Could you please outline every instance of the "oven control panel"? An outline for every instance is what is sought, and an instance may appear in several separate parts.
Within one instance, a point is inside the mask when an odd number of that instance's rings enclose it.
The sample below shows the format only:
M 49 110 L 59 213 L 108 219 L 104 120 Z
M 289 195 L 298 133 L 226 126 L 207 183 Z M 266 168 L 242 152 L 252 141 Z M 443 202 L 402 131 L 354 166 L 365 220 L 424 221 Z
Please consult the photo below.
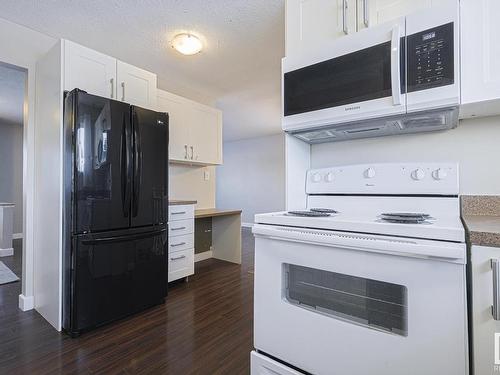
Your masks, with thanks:
M 407 36 L 407 62 L 408 67 L 407 92 L 413 92 L 441 86 L 449 85 L 454 83 L 454 23 L 452 22 L 446 24 Z
M 459 190 L 458 179 L 458 165 L 454 163 L 381 163 L 379 164 L 362 164 L 309 170 L 307 174 L 306 190 L 307 194 L 369 194 L 392 195 L 458 195 Z

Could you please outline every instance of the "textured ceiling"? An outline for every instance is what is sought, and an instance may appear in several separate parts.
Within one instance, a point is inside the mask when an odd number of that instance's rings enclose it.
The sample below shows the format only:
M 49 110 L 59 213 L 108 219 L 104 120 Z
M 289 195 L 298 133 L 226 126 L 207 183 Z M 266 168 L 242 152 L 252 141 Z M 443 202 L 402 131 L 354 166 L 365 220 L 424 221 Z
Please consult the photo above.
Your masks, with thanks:
M 224 112 L 224 139 L 229 140 L 246 138 L 280 132 L 280 61 L 284 54 L 284 0 L 105 0 L 89 0 L 85 1 L 67 0 L 1 0 L 1 17 L 52 36 L 69 39 L 157 73 L 159 80 L 159 87 L 207 103 L 216 103 Z M 205 44 L 203 52 L 193 56 L 182 56 L 170 47 L 169 42 L 178 32 L 191 32 L 199 36 Z
M 0 64 L 0 125 L 17 126 L 22 126 L 23 122 L 23 117 L 25 93 L 26 72 L 4 65 Z

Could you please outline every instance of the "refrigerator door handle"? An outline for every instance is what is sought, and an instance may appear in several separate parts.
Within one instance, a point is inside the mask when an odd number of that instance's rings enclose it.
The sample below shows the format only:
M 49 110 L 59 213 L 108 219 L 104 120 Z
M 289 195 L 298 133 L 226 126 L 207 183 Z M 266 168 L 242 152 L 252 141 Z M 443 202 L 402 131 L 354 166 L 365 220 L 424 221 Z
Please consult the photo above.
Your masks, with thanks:
M 124 113 L 123 118 L 121 141 L 121 179 L 122 201 L 122 207 L 124 216 L 127 217 L 129 216 L 130 204 L 130 193 L 131 195 L 130 186 L 130 180 L 131 172 L 130 174 L 131 163 L 130 146 L 128 140 L 129 138 L 126 115 Z
M 127 235 L 115 236 L 103 238 L 83 240 L 81 243 L 84 245 L 99 245 L 109 243 L 114 243 L 127 241 L 147 238 L 159 235 L 166 232 L 166 227 L 162 229 L 158 230 L 139 233 L 131 235 Z
M 133 199 L 132 216 L 135 217 L 138 215 L 139 203 L 139 199 L 140 189 L 142 182 L 142 151 L 141 146 L 140 133 L 138 127 L 137 115 L 134 109 L 132 109 L 133 142 L 134 156 L 134 166 Z

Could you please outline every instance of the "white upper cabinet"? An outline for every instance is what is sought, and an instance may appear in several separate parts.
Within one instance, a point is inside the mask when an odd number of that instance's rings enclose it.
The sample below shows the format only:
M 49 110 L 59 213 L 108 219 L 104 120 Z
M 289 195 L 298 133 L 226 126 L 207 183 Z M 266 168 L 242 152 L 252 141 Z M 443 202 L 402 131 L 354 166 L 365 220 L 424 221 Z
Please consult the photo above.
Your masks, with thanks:
M 314 49 L 323 45 L 328 41 L 356 31 L 356 0 L 287 0 L 286 5 L 286 55 L 290 56 L 310 49 Z
M 156 75 L 143 69 L 137 67 L 117 60 L 117 77 L 116 75 L 117 84 L 118 100 L 119 100 L 150 109 L 154 109 L 156 105 L 156 95 L 157 79 Z
M 462 89 L 462 101 L 461 116 L 465 117 L 494 115 L 500 113 L 500 43 L 498 39 L 500 32 L 500 0 L 461 0 L 461 44 L 462 52 L 461 57 Z
M 131 104 L 151 109 L 156 108 L 156 91 L 157 79 L 156 75 L 143 69 L 139 68 L 70 41 L 64 39 L 64 89 L 70 91 L 76 87 L 91 94 L 127 102 Z
M 294 55 L 310 49 L 321 48 L 337 38 L 354 33 L 363 29 L 396 19 L 422 9 L 433 7 L 449 0 L 287 0 L 286 5 L 286 56 Z
M 188 160 L 188 151 L 190 140 L 190 132 L 185 107 L 185 100 L 181 97 L 162 90 L 157 90 L 157 111 L 167 112 L 169 115 L 169 159 L 174 160 Z
M 222 115 L 221 111 L 207 106 L 193 104 L 189 111 L 189 120 L 191 127 L 191 144 L 190 155 L 193 161 L 210 164 L 222 164 Z
M 72 42 L 64 40 L 64 89 L 68 91 L 78 88 L 94 95 L 116 99 L 116 59 Z
M 222 164 L 222 112 L 217 109 L 203 105 L 182 97 L 162 90 L 157 90 L 157 110 L 169 113 L 169 158 L 171 162 L 206 165 L 213 165 Z

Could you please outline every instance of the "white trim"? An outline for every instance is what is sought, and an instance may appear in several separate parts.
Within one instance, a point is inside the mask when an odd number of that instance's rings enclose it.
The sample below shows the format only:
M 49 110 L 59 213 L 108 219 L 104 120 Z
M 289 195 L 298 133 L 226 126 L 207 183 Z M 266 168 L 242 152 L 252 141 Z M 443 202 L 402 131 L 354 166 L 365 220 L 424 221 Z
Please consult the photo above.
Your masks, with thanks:
M 23 233 L 14 233 L 12 236 L 13 239 L 22 239 L 23 237 Z
M 254 223 L 242 222 L 241 225 L 242 227 L 246 227 L 251 228 L 254 226 Z
M 19 301 L 18 305 L 20 310 L 25 311 L 32 310 L 34 307 L 34 297 L 32 296 L 25 296 L 22 294 L 20 294 L 19 297 Z
M 209 250 L 211 251 L 201 252 L 203 253 L 198 253 L 194 255 L 194 262 L 197 262 L 205 260 L 213 257 L 213 251 Z
M 0 249 L 0 257 L 5 257 L 14 255 L 13 254 L 13 250 L 14 252 L 13 248 L 7 248 L 5 249 Z

